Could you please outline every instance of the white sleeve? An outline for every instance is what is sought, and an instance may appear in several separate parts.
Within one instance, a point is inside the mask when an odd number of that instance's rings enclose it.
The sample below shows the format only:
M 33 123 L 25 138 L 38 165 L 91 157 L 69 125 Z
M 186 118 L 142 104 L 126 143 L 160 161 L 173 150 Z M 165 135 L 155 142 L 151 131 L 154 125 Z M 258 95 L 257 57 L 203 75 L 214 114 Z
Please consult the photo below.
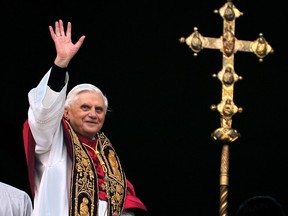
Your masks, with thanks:
M 24 193 L 23 202 L 23 214 L 21 215 L 26 216 L 30 216 L 32 215 L 33 205 L 32 207 L 32 202 L 28 194 L 26 193 Z
M 21 216 L 31 216 L 32 214 L 33 207 L 32 206 L 32 202 L 28 194 L 24 191 L 12 186 L 5 183 L 0 182 L 0 203 L 1 201 L 0 210 L 0 215 L 7 216 Z
M 56 92 L 50 89 L 48 85 L 49 75 L 50 77 L 51 68 L 45 75 L 37 86 L 36 88 L 31 89 L 28 95 L 29 102 L 28 119 L 30 128 L 34 138 L 36 142 L 36 153 L 44 153 L 50 150 L 53 138 L 57 130 L 59 129 L 64 110 L 65 98 L 66 100 L 67 81 L 63 88 L 60 92 Z M 68 81 L 68 74 L 66 77 Z

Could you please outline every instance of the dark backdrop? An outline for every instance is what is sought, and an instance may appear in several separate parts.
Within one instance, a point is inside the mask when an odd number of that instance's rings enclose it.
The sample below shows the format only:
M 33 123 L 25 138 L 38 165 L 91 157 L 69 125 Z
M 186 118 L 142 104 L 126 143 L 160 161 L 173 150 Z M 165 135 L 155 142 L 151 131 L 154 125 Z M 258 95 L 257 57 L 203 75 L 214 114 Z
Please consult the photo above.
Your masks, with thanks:
M 22 1 L 18 0 L 1 3 L 1 65 L 2 113 L 0 180 L 29 192 L 26 164 L 22 140 L 22 124 L 26 118 L 28 106 L 27 94 L 30 89 L 35 86 L 50 67 L 55 57 L 54 45 L 49 33 L 48 25 L 54 25 L 55 20 L 61 19 L 72 22 L 73 41 L 76 41 L 82 34 L 86 35 L 85 42 L 71 63 L 69 87 L 82 82 L 90 82 L 100 87 L 108 98 L 112 112 L 107 119 L 104 129 L 117 150 L 128 177 L 133 183 L 138 195 L 148 207 L 151 216 L 166 215 L 219 215 L 219 180 L 221 145 L 211 141 L 210 133 L 220 126 L 220 114 L 209 109 L 212 104 L 219 104 L 221 97 L 221 86 L 219 81 L 211 76 L 222 68 L 222 55 L 220 50 L 203 49 L 196 58 L 187 45 L 179 43 L 179 38 L 189 36 L 196 25 L 203 36 L 221 37 L 223 21 L 219 14 L 214 14 L 212 10 L 221 8 L 226 2 L 222 1 L 154 0 L 148 1 L 79 1 L 73 0 L 59 1 Z M 231 145 L 230 154 L 228 207 L 230 216 L 234 214 L 241 202 L 254 195 L 272 195 L 280 201 L 288 212 L 287 167 L 288 169 L 287 146 L 287 46 L 285 32 L 287 21 L 287 8 L 272 2 L 235 0 L 234 4 L 244 15 L 236 19 L 236 38 L 243 40 L 256 40 L 261 32 L 274 49 L 261 64 L 255 54 L 240 52 L 235 53 L 235 71 L 245 79 L 235 83 L 234 100 L 236 106 L 243 107 L 244 113 L 233 115 L 233 127 L 242 134 L 240 141 Z

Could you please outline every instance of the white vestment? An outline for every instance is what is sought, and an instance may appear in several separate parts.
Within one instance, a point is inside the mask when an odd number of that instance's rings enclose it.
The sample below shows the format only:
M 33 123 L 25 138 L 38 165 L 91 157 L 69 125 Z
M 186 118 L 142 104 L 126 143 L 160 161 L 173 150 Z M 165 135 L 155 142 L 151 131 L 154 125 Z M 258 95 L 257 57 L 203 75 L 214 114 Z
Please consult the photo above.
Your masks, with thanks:
M 35 156 L 34 189 L 35 191 L 33 216 L 69 216 L 69 205 L 71 169 L 71 162 L 64 139 L 63 132 L 63 127 L 61 123 L 64 111 L 64 106 L 66 97 L 67 85 L 69 76 L 66 73 L 66 84 L 60 92 L 56 92 L 50 89 L 48 85 L 47 85 L 51 69 L 50 69 L 41 80 L 37 87 L 30 90 L 28 97 L 30 106 L 28 112 L 28 122 L 36 144 L 35 149 Z M 98 212 L 99 216 L 103 216 L 107 215 L 106 211 L 107 203 L 106 201 L 99 201 Z
M 24 191 L 7 184 L 0 182 L 0 216 L 31 216 L 32 214 L 32 202 L 28 194 Z

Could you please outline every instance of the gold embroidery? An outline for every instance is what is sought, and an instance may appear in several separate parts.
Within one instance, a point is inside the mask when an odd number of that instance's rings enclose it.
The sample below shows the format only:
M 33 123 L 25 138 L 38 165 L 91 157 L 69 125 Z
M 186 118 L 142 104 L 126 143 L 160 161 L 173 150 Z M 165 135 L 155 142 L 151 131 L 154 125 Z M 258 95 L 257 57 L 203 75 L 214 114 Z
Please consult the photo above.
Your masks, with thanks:
M 126 192 L 126 183 L 124 173 L 121 167 L 119 159 L 108 138 L 102 133 L 98 134 L 99 152 L 97 150 L 97 155 L 99 159 L 101 164 L 103 164 L 102 167 L 105 167 L 105 181 L 102 187 L 106 192 L 106 196 L 110 201 L 109 206 L 110 204 L 110 210 L 112 214 L 110 215 L 116 216 L 121 215 L 123 208 L 124 202 L 126 195 L 125 190 Z
M 120 174 L 118 161 L 117 161 L 115 156 L 115 152 L 111 150 L 109 150 L 108 157 L 108 159 L 112 168 L 113 172 L 114 175 L 119 179 L 121 178 Z
M 71 216 L 91 216 L 95 214 L 95 206 L 97 207 L 98 203 L 98 199 L 95 199 L 95 196 L 98 197 L 98 193 L 97 180 L 95 177 L 96 173 L 94 169 L 94 165 L 84 147 L 81 143 L 77 135 L 70 126 L 68 122 L 67 123 L 70 128 L 70 132 L 72 143 L 73 149 L 73 158 L 71 188 L 70 213 Z
M 71 202 L 71 207 L 70 216 L 92 216 L 97 215 L 98 199 L 98 185 L 97 174 L 92 160 L 87 151 L 86 147 L 93 150 L 97 156 L 99 160 L 105 175 L 103 185 L 100 186 L 105 190 L 108 203 L 108 208 L 107 216 L 120 216 L 122 212 L 126 195 L 126 179 L 118 157 L 108 138 L 102 133 L 97 135 L 97 143 L 94 149 L 86 144 L 81 143 L 77 135 L 70 126 L 68 122 L 67 123 L 70 128 L 70 133 L 73 144 L 73 150 L 74 155 L 73 159 L 72 174 Z
M 89 213 L 89 209 L 88 205 L 89 201 L 88 199 L 84 197 L 82 200 L 81 204 L 80 205 L 80 214 L 79 212 L 78 216 L 87 216 L 91 215 Z

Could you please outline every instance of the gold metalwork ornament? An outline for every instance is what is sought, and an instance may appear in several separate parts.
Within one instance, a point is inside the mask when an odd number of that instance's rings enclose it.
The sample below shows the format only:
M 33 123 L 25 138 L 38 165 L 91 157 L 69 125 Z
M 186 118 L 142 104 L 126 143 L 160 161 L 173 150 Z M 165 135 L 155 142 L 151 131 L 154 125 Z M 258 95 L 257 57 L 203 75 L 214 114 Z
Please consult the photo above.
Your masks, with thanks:
M 195 57 L 203 48 L 216 49 L 222 51 L 222 68 L 217 74 L 213 74 L 213 78 L 218 78 L 222 85 L 222 99 L 218 105 L 213 104 L 210 108 L 214 111 L 216 110 L 221 114 L 220 123 L 222 125 L 210 134 L 213 140 L 223 143 L 222 150 L 220 178 L 220 216 L 227 216 L 228 214 L 227 210 L 228 202 L 227 200 L 228 196 L 228 188 L 229 150 L 229 144 L 236 141 L 240 137 L 240 133 L 236 130 L 232 128 L 232 117 L 237 113 L 242 113 L 243 108 L 236 106 L 233 100 L 234 94 L 234 84 L 239 80 L 244 79 L 236 73 L 234 66 L 234 55 L 239 51 L 248 52 L 252 52 L 258 57 L 260 62 L 262 62 L 264 57 L 270 53 L 274 52 L 272 48 L 268 43 L 261 32 L 255 41 L 238 40 L 235 36 L 235 19 L 244 14 L 238 10 L 232 2 L 232 0 L 228 0 L 219 10 L 214 10 L 214 13 L 219 13 L 223 20 L 223 33 L 219 38 L 205 37 L 200 34 L 197 27 L 194 27 L 194 32 L 187 37 L 182 37 L 179 39 L 180 43 L 186 43 L 193 52 Z

